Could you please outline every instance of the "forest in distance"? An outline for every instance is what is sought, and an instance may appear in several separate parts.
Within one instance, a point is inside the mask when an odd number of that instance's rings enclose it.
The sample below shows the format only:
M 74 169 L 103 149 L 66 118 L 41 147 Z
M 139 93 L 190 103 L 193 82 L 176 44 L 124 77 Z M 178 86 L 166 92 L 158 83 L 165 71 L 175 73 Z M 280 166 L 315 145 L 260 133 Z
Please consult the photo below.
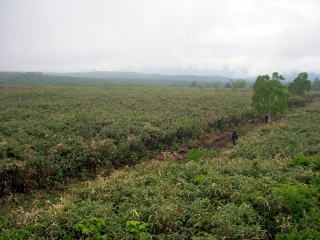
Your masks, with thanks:
M 194 82 L 203 86 L 221 86 L 223 83 L 228 81 L 229 78 L 217 76 L 207 76 L 177 75 L 158 75 L 134 73 L 116 72 L 103 72 L 81 73 L 68 74 L 68 73 L 61 74 L 57 73 L 25 72 L 0 72 L 0 84 L 27 84 L 50 85 L 84 86 L 161 86 L 188 86 Z
M 31 72 L 0 72 L 0 85 L 11 84 L 43 85 L 64 86 L 189 86 L 193 87 L 238 88 L 248 87 L 252 86 L 255 80 L 254 78 L 246 79 L 235 79 L 219 76 L 208 76 L 186 75 L 168 75 L 144 74 L 129 72 L 98 72 L 68 73 L 53 73 Z M 312 79 L 312 90 L 320 90 L 320 80 L 317 74 L 312 73 L 308 75 Z M 292 74 L 284 77 L 292 81 L 296 76 Z

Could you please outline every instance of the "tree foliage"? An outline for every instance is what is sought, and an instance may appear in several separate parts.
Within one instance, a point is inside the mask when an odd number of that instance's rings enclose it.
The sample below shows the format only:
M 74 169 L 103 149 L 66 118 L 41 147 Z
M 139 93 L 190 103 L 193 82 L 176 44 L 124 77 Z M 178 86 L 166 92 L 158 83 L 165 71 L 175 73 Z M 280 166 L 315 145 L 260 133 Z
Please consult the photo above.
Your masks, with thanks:
M 288 90 L 291 94 L 296 95 L 303 96 L 306 91 L 310 91 L 311 87 L 311 82 L 312 81 L 308 80 L 308 74 L 305 72 L 301 72 L 303 73 L 299 73 L 296 79 L 288 85 Z
M 312 90 L 320 90 L 320 79 L 317 77 L 314 81 L 311 87 Z
M 241 79 L 235 80 L 231 80 L 230 78 L 229 83 L 228 81 L 225 85 L 225 88 L 234 88 L 232 89 L 240 88 L 244 88 L 246 85 L 246 81 Z
M 255 109 L 261 114 L 266 114 L 268 115 L 280 113 L 284 111 L 287 108 L 288 104 L 289 95 L 285 87 L 281 82 L 281 80 L 285 80 L 283 76 L 276 72 L 272 76 L 266 75 L 258 76 L 254 85 L 253 88 L 254 93 L 252 97 L 252 104 Z
M 190 86 L 191 87 L 198 87 L 200 85 L 197 83 L 198 82 L 194 80 L 194 82 L 193 80 Z
M 227 82 L 224 87 L 227 88 L 232 88 L 232 84 L 229 82 Z
M 246 81 L 241 79 L 236 80 L 232 81 L 232 87 L 235 88 L 244 88 L 246 85 Z

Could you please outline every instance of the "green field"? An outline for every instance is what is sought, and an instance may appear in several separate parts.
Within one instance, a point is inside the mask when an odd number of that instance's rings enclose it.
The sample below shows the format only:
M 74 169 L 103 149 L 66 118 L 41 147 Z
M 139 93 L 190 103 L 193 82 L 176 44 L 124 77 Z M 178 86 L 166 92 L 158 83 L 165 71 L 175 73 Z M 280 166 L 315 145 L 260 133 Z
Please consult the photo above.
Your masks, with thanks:
M 264 126 L 252 129 L 247 135 L 240 138 L 237 146 L 217 152 L 194 149 L 184 161 L 174 162 L 153 161 L 139 164 L 134 167 L 115 171 L 108 177 L 99 177 L 95 180 L 76 184 L 64 193 L 55 193 L 35 192 L 24 197 L 13 196 L 7 200 L 8 208 L 4 208 L 0 229 L 3 233 L 0 239 L 153 239 L 275 239 L 279 240 L 290 239 L 320 239 L 320 128 L 320 103 L 316 102 L 307 107 L 294 110 L 283 119 Z
M 131 87 L 115 88 L 93 87 L 78 87 L 2 86 L 0 92 L 0 196 L 15 192 L 25 192 L 31 189 L 45 187 L 64 180 L 68 177 L 88 176 L 102 166 L 110 171 L 114 168 L 136 163 L 141 160 L 149 158 L 150 153 L 174 147 L 185 141 L 199 136 L 204 130 L 217 127 L 224 128 L 228 122 L 235 122 L 251 114 L 251 89 L 239 89 L 235 91 L 228 89 L 168 87 Z

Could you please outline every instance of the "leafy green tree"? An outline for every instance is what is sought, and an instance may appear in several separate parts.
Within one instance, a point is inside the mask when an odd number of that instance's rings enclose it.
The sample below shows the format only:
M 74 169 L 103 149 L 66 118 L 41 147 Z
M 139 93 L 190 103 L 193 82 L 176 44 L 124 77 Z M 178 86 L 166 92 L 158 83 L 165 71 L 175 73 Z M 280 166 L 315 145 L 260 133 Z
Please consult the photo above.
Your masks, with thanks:
M 269 116 L 269 120 L 271 120 L 271 114 L 281 113 L 288 107 L 288 103 L 289 95 L 287 91 L 285 86 L 281 82 L 281 80 L 285 80 L 283 76 L 276 72 L 272 74 L 272 78 L 268 75 L 258 76 L 253 87 L 254 93 L 252 97 L 252 105 L 260 114 L 264 114 Z
M 306 91 L 310 91 L 311 87 L 311 82 L 312 81 L 308 80 L 308 74 L 305 72 L 301 72 L 303 73 L 299 73 L 296 79 L 288 85 L 288 90 L 291 94 L 296 95 L 303 96 Z

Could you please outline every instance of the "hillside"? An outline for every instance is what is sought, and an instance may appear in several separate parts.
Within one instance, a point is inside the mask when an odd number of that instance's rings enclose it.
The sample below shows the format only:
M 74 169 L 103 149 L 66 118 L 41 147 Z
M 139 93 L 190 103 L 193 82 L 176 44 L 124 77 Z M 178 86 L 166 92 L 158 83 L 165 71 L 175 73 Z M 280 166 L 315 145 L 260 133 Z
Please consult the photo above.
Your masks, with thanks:
M 95 71 L 93 72 L 81 72 L 59 73 L 48 73 L 52 75 L 62 76 L 77 77 L 88 78 L 111 79 L 130 79 L 135 80 L 139 79 L 143 80 L 156 81 L 162 80 L 169 81 L 179 81 L 190 82 L 195 81 L 211 83 L 214 82 L 228 82 L 229 78 L 221 76 L 216 76 L 214 75 L 210 76 L 188 75 L 180 75 L 148 74 L 132 72 L 127 72 L 105 71 Z
M 99 72 L 77 73 L 52 73 L 30 72 L 0 72 L 0 84 L 16 84 L 39 85 L 81 86 L 189 86 L 192 82 L 196 81 L 198 85 L 206 86 L 209 84 L 217 86 L 221 86 L 226 82 L 230 80 L 227 78 L 216 76 L 207 76 L 207 77 L 187 75 L 181 75 L 177 76 L 171 75 L 158 75 L 134 73 L 114 72 Z

